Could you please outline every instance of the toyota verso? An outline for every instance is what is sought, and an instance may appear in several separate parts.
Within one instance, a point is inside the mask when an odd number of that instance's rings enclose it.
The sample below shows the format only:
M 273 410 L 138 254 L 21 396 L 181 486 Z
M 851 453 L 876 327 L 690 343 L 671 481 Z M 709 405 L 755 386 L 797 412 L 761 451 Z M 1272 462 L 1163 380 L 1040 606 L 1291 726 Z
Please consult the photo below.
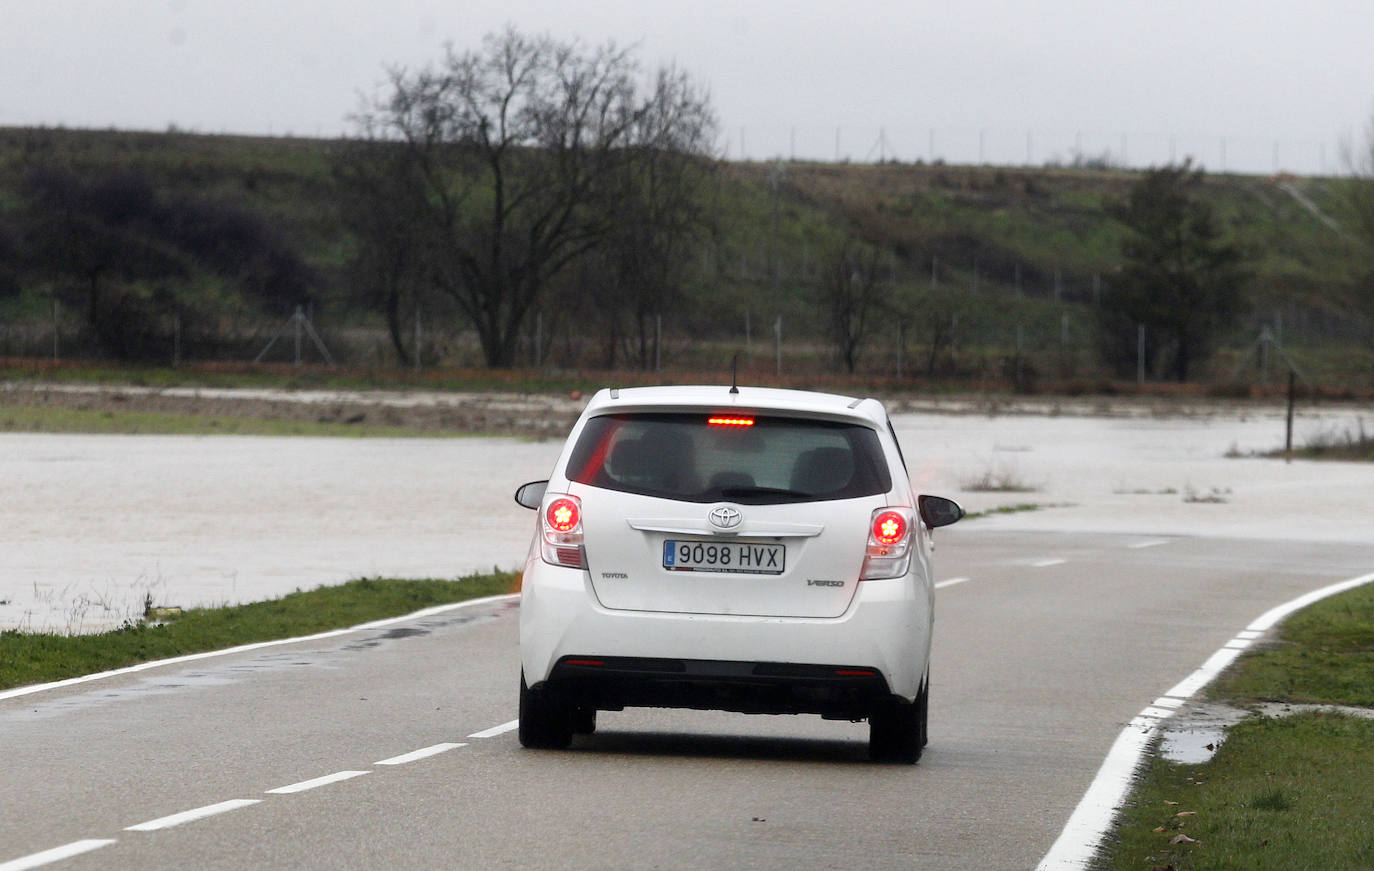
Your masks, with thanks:
M 708 387 L 653 387 L 599 391 L 577 420 L 549 480 L 525 484 L 515 494 L 519 504 L 539 510 L 521 594 L 519 738 L 526 747 L 567 747 L 574 734 L 593 731 L 597 711 L 649 706 L 759 713 L 814 713 L 830 719 L 869 720 L 872 758 L 915 763 L 925 745 L 933 598 L 929 530 L 959 520 L 964 511 L 950 499 L 913 495 L 893 429 L 879 401 L 780 389 Z

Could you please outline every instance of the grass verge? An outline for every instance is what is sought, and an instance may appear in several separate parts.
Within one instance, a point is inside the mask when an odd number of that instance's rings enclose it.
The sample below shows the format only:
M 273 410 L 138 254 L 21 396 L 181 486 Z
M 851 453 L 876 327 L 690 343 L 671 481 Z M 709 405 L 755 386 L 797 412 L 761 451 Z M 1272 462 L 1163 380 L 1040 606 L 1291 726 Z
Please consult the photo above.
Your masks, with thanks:
M 1370 796 L 1374 794 L 1374 720 L 1319 714 L 1302 714 L 1281 718 L 1251 718 L 1232 728 L 1213 760 L 1200 765 L 1175 764 L 1158 758 L 1151 761 L 1134 793 L 1105 867 L 1116 869 L 1246 869 L 1374 869 L 1374 828 L 1370 823 Z
M 1067 507 L 1063 504 L 1020 503 L 1012 505 L 1001 506 L 982 511 L 966 513 L 964 520 L 973 520 L 985 517 L 1036 511 L 1046 508 Z
M 12 630 L 0 632 L 0 689 L 34 683 L 54 681 L 165 658 L 315 633 L 406 614 L 430 606 L 513 592 L 519 587 L 517 574 L 498 572 L 448 580 L 363 579 L 291 594 L 272 600 L 242 605 L 189 609 L 154 623 L 144 621 L 104 633 L 85 635 L 30 634 Z
M 284 420 L 229 416 L 210 416 L 156 412 L 115 412 L 91 409 L 71 409 L 46 406 L 0 406 L 0 432 L 112 434 L 305 436 L 314 437 L 414 437 L 437 438 L 461 436 L 467 433 L 396 426 Z
M 1374 868 L 1374 827 L 1370 823 L 1370 796 L 1374 794 L 1374 720 L 1329 713 L 1304 713 L 1280 718 L 1252 717 L 1232 728 L 1213 759 L 1200 765 L 1178 764 L 1157 757 L 1148 762 L 1098 866 L 1103 868 L 1206 869 Z M 1210 689 L 1209 697 L 1239 706 L 1258 700 L 1322 703 L 1374 707 L 1374 584 L 1320 601 L 1282 623 L 1277 643 L 1246 655 Z

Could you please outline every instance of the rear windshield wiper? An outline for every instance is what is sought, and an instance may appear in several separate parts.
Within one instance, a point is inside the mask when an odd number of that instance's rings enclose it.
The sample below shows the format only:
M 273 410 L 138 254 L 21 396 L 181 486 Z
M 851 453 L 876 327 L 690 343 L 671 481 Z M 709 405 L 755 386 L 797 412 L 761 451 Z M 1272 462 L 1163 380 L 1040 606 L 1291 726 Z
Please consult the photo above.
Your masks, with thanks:
M 723 497 L 730 498 L 759 498 L 776 497 L 796 499 L 807 499 L 812 498 L 814 494 L 789 489 L 758 486 L 731 486 L 720 489 Z

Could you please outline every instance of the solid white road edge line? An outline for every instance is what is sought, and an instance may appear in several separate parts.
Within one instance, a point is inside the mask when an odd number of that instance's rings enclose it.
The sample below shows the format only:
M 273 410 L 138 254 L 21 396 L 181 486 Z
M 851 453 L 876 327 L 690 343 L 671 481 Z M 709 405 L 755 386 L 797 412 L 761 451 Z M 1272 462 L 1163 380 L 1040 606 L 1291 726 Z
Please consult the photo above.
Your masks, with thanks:
M 519 723 L 518 719 L 466 736 L 470 738 L 490 738 L 513 730 L 517 728 Z
M 304 636 L 248 644 L 230 648 L 141 663 L 123 668 L 76 677 L 54 682 L 31 685 L 0 691 L 0 701 L 39 692 L 142 671 L 163 666 L 173 665 L 282 645 L 326 639 L 354 632 L 369 630 L 458 609 L 518 599 L 519 593 L 485 597 L 423 609 L 403 616 L 370 622 L 351 627 Z
M 374 765 L 386 765 L 390 766 L 406 764 L 415 761 L 433 756 L 450 750 L 467 746 L 467 744 L 446 742 L 423 748 L 376 762 Z
M 89 839 L 78 841 L 16 859 L 0 863 L 0 871 L 23 871 L 66 859 L 116 843 L 116 839 Z
M 222 802 L 156 819 L 132 826 L 126 827 L 126 831 L 148 832 L 172 827 L 259 803 L 260 799 L 240 799 Z
M 266 794 L 292 794 L 310 790 L 371 773 L 370 771 L 352 770 L 346 770 L 277 788 L 266 790 Z
M 1144 753 L 1157 734 L 1160 721 L 1174 714 L 1173 709 L 1200 690 L 1238 657 L 1242 651 L 1229 643 L 1204 661 L 1203 665 L 1134 718 L 1119 734 L 1093 781 L 1050 850 L 1037 866 L 1037 871 L 1054 871 L 1058 869 L 1087 869 L 1129 789 L 1135 772 L 1143 762 Z M 1249 641 L 1295 611 L 1322 599 L 1374 581 L 1374 572 L 1318 589 L 1271 609 L 1231 640 Z

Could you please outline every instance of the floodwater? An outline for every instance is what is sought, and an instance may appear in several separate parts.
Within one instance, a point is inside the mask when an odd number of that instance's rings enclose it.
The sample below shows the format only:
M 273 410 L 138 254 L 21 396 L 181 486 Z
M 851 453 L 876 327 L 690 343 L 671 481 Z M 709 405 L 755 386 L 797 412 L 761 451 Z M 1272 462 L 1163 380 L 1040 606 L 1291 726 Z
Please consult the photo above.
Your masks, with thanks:
M 145 603 L 183 607 L 257 600 L 363 576 L 456 577 L 474 571 L 520 566 L 535 519 L 510 498 L 520 482 L 547 477 L 561 444 L 504 438 L 378 439 L 0 434 L 0 629 L 92 631 L 141 615 Z M 1097 531 L 1367 542 L 1374 540 L 1374 465 L 1227 457 L 1283 447 L 1283 410 L 1250 410 L 1199 417 L 1152 418 L 906 414 L 893 417 L 913 479 L 920 491 L 953 496 L 972 512 L 1026 503 L 1042 506 L 1035 511 L 986 517 L 970 522 L 969 528 Z M 1294 443 L 1374 424 L 1374 408 L 1303 413 Z M 1026 492 L 986 491 L 985 484 L 1027 487 Z

